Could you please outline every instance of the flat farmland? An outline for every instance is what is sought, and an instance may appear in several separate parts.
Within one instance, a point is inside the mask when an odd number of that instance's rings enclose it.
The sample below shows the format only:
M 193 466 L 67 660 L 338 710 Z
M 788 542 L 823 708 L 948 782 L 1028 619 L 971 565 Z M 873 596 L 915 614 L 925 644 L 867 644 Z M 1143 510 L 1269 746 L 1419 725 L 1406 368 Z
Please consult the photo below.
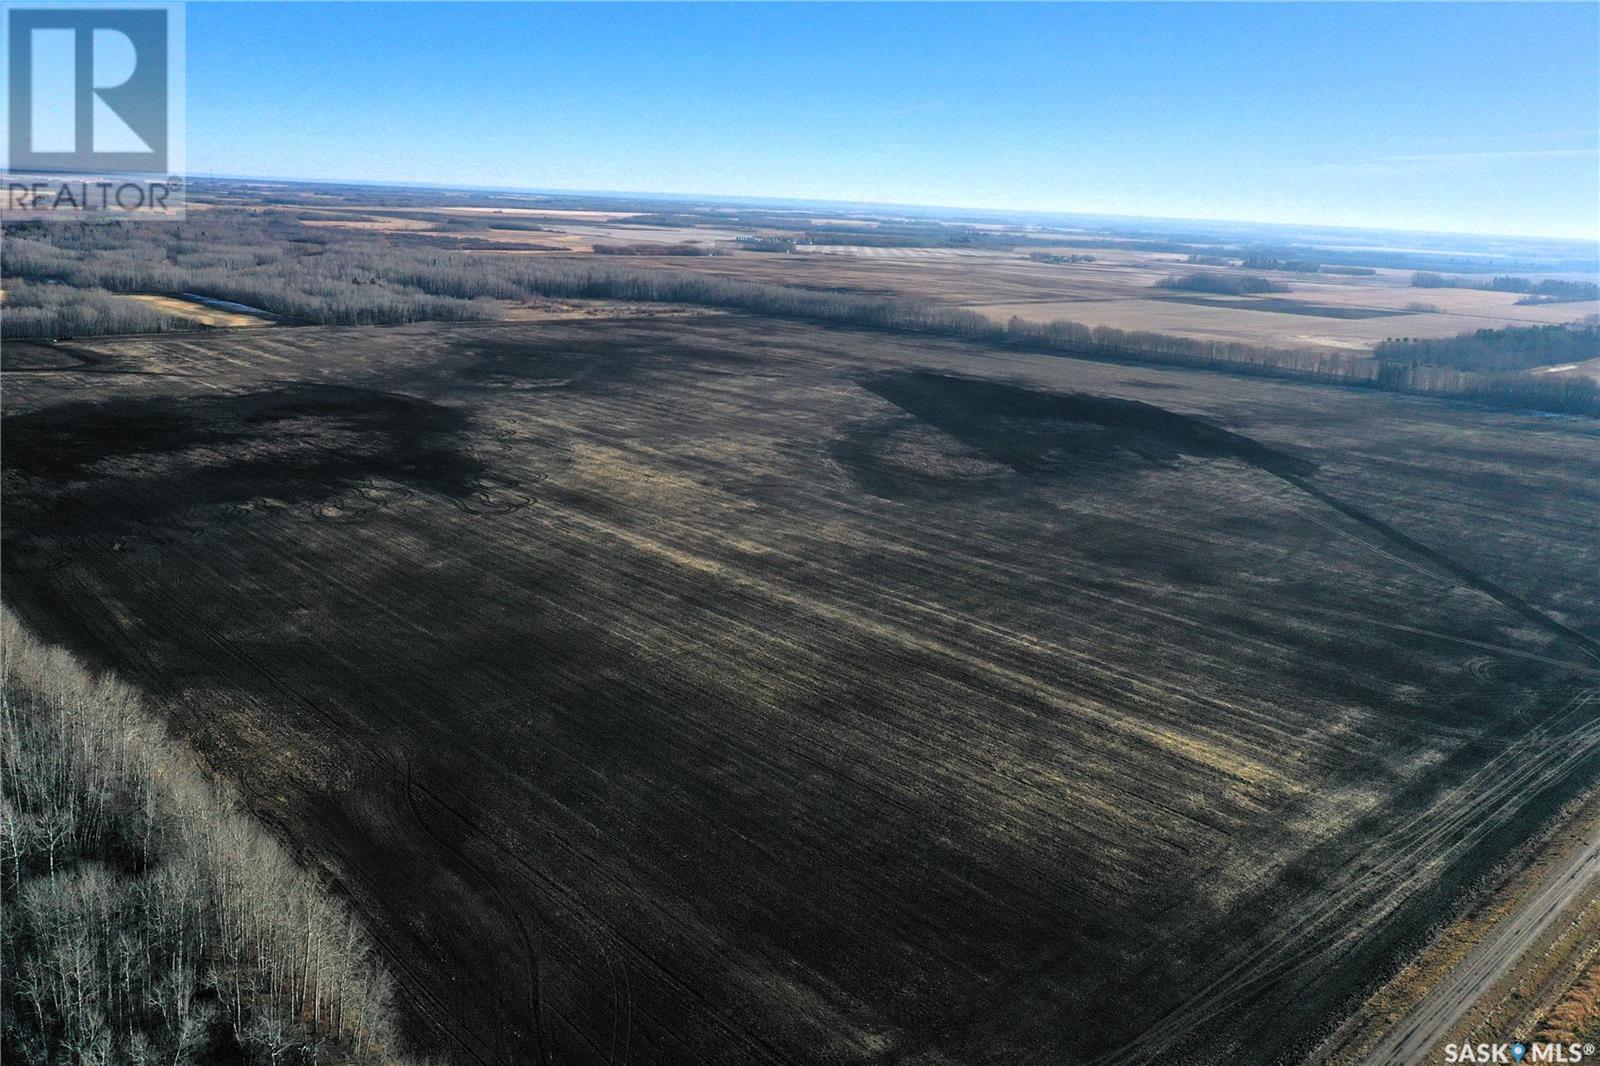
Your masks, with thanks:
M 937 248 L 882 248 L 817 246 L 793 254 L 740 252 L 709 257 L 629 257 L 629 266 L 688 270 L 733 278 L 825 290 L 916 299 L 974 310 L 1003 323 L 1013 316 L 1038 323 L 1061 319 L 1087 324 L 1265 346 L 1363 352 L 1390 337 L 1447 337 L 1479 330 L 1569 323 L 1600 312 L 1595 301 L 1518 306 L 1516 293 L 1461 289 L 1421 289 L 1410 286 L 1410 272 L 1387 270 L 1361 277 L 1196 267 L 1176 255 L 1096 250 L 1093 263 L 1042 263 L 1015 252 Z M 1155 289 L 1157 281 L 1198 271 L 1270 277 L 1290 291 L 1260 296 L 1228 296 Z M 644 240 L 621 231 L 609 235 L 616 240 Z M 677 234 L 699 234 L 698 230 L 669 230 Z
M 395 967 L 413 1041 L 456 1062 L 577 1063 L 1268 1061 L 1294 1058 L 1423 943 L 1468 887 L 1600 771 L 1600 425 L 1328 387 L 1102 363 L 732 314 L 385 328 L 291 328 L 6 347 L 3 432 L 5 600 L 39 632 L 138 684 L 173 727 L 351 898 Z
M 1016 231 L 1017 247 L 887 246 L 806 243 L 811 226 L 848 225 L 869 238 L 883 221 L 773 217 L 758 225 L 704 213 L 694 223 L 652 224 L 646 212 L 505 207 L 361 207 L 362 221 L 347 221 L 349 208 L 336 202 L 313 210 L 289 209 L 309 226 L 395 231 L 447 247 L 454 244 L 476 256 L 557 257 L 591 266 L 596 243 L 661 249 L 661 255 L 638 254 L 601 261 L 634 269 L 654 267 L 819 290 L 906 298 L 974 310 L 1003 323 L 1014 316 L 1037 323 L 1060 319 L 1101 326 L 1271 347 L 1362 353 L 1391 337 L 1442 338 L 1483 329 L 1563 324 L 1600 314 L 1595 300 L 1521 305 L 1519 293 L 1462 288 L 1415 288 L 1410 269 L 1382 268 L 1367 276 L 1189 263 L 1185 254 L 1147 250 L 1141 246 L 1041 229 Z M 1157 281 L 1196 272 L 1269 278 L 1287 290 L 1254 297 L 1156 289 Z M 797 240 L 793 253 L 752 252 L 739 242 L 750 235 Z M 1588 273 L 1537 273 L 1509 265 L 1504 273 L 1540 280 L 1594 281 Z M 1030 253 L 1090 256 L 1089 262 L 1049 262 L 1030 259 Z M 669 246 L 692 244 L 716 255 L 668 256 Z M 972 227 L 971 232 L 1004 241 L 1005 227 Z M 1486 285 L 1493 275 L 1477 273 L 1468 280 Z

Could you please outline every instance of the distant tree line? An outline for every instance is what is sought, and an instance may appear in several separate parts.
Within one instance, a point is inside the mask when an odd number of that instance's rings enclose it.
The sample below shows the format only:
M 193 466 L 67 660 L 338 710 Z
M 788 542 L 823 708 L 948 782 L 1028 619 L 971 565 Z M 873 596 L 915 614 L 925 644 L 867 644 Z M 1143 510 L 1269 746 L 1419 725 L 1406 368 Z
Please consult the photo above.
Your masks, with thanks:
M 1497 276 L 1488 281 L 1458 276 L 1448 276 L 1430 272 L 1415 272 L 1412 277 L 1412 286 L 1420 288 L 1458 288 L 1526 294 L 1527 298 L 1519 300 L 1517 304 L 1558 303 L 1600 300 L 1600 284 L 1556 279 L 1546 279 L 1536 282 L 1525 277 Z
M 1056 350 L 1078 355 L 1236 371 L 1306 380 L 1369 382 L 1375 375 L 1375 363 L 1361 355 L 1317 349 L 1283 349 L 1231 341 L 1183 337 L 1147 331 L 1126 330 L 1062 320 L 1039 322 L 1013 317 L 1004 328 L 978 337 L 1003 343 Z
M 621 256 L 645 256 L 654 255 L 677 256 L 706 256 L 718 254 L 714 248 L 703 245 L 687 243 L 665 244 L 656 243 L 604 244 L 597 243 L 592 246 L 594 254 Z
M 473 257 L 413 245 L 370 232 L 307 227 L 294 220 L 251 213 L 216 211 L 220 217 L 163 227 L 171 232 L 153 233 L 122 223 L 8 227 L 7 239 L 0 248 L 0 273 L 9 289 L 14 279 L 66 283 L 68 298 L 45 294 L 37 305 L 56 312 L 55 337 L 133 331 L 120 321 L 97 328 L 72 309 L 75 300 L 100 309 L 93 292 L 191 292 L 256 307 L 300 322 L 358 325 L 433 320 L 466 320 L 492 318 L 492 308 L 468 299 L 437 297 L 387 278 L 388 263 L 421 259 L 470 261 Z M 37 335 L 46 330 L 37 314 L 11 329 L 5 335 Z M 109 317 L 111 312 L 96 310 L 95 317 Z
M 394 239 L 399 243 L 442 248 L 458 251 L 475 251 L 518 252 L 537 251 L 567 253 L 573 251 L 569 246 L 531 241 L 504 241 L 478 236 L 476 230 L 461 235 L 432 232 L 410 232 L 397 234 Z
M 886 233 L 867 230 L 821 231 L 805 230 L 794 239 L 799 243 L 827 246 L 894 248 L 919 248 L 943 246 L 950 242 L 942 235 Z
M 1321 273 L 1343 276 L 1372 276 L 1378 274 L 1375 269 L 1367 267 L 1326 265 L 1316 261 L 1304 259 L 1286 259 L 1257 255 L 1245 257 L 1240 264 L 1245 269 L 1274 270 L 1302 273 Z
M 1151 253 L 1194 253 L 1206 251 L 1210 246 L 1170 240 L 1138 238 L 1086 237 L 1055 236 L 1048 239 L 1047 243 L 1067 247 L 1101 250 L 1133 251 Z
M 1466 372 L 1447 366 L 1386 361 L 1379 364 L 1379 372 L 1373 383 L 1380 389 L 1463 399 L 1495 406 L 1581 415 L 1600 415 L 1600 385 L 1588 377 L 1568 374 L 1484 373 Z
M 1458 354 L 1456 346 L 1471 350 L 1476 334 L 1427 342 L 1427 355 L 1417 351 L 1414 358 L 1377 358 L 1317 349 L 1280 349 L 1226 341 L 1179 337 L 1143 331 L 1128 331 L 1064 321 L 1037 323 L 1014 317 L 1002 333 L 982 335 L 981 339 L 1063 351 L 1090 357 L 1109 357 L 1311 381 L 1317 381 L 1468 400 L 1488 405 L 1586 415 L 1600 415 L 1600 383 L 1578 375 L 1524 373 L 1495 366 L 1473 367 L 1469 356 Z M 1595 357 L 1595 326 L 1577 331 L 1554 325 L 1525 331 L 1544 335 L 1541 354 L 1531 367 Z M 1580 334 L 1574 343 L 1554 338 L 1556 332 Z M 1566 352 L 1567 358 L 1550 359 L 1555 351 Z
M 74 298 L 102 290 L 188 292 L 238 302 L 299 321 L 328 324 L 370 324 L 499 318 L 505 301 L 535 297 L 666 302 L 1039 347 L 1082 355 L 1202 367 L 1473 398 L 1516 406 L 1556 405 L 1553 410 L 1600 410 L 1600 404 L 1579 386 L 1537 378 L 1513 383 L 1473 376 L 1487 372 L 1416 359 L 1417 365 L 1456 370 L 1461 377 L 1432 372 L 1378 371 L 1389 361 L 1316 349 L 1283 349 L 1089 326 L 1072 322 L 998 324 L 980 313 L 916 300 L 824 291 L 732 278 L 696 271 L 596 261 L 602 257 L 472 255 L 374 232 L 306 228 L 295 220 L 253 211 L 220 209 L 177 225 L 16 226 L 0 251 L 0 266 L 6 279 L 58 279 L 73 287 Z M 1260 277 L 1203 272 L 1157 282 L 1162 288 L 1233 295 L 1284 291 L 1283 287 Z M 793 251 L 788 240 L 757 238 L 740 246 Z
M 331 221 L 365 223 L 371 223 L 383 221 L 380 217 L 369 214 L 339 211 L 305 211 L 295 215 L 299 220 L 305 222 L 326 222 Z
M 0 1050 L 6 1061 L 44 1066 L 124 1063 L 146 1066 L 225 1062 L 276 1064 L 346 1063 L 364 1066 L 398 1062 L 389 978 L 352 914 L 200 770 L 186 750 L 166 738 L 123 684 L 90 676 L 71 656 L 38 643 L 8 614 L 0 618 L 5 648 L 0 693 L 0 880 L 6 895 L 0 956 L 6 983 Z
M 1038 243 L 1036 239 L 1026 237 L 1021 234 L 934 221 L 908 221 L 904 222 L 883 222 L 873 225 L 830 223 L 806 227 L 798 238 L 808 244 L 896 248 L 975 247 L 1008 250 L 1019 244 Z
M 101 290 L 76 288 L 63 284 L 34 283 L 16 278 L 6 278 L 5 297 L 0 307 L 0 337 L 18 339 L 48 339 L 63 336 L 88 336 L 131 333 L 153 333 L 196 328 L 191 321 L 159 311 L 142 303 Z
M 1386 363 L 1430 365 L 1473 371 L 1512 371 L 1582 362 L 1600 358 L 1600 330 L 1592 326 L 1573 328 L 1557 325 L 1482 330 L 1444 339 L 1389 339 L 1377 346 L 1374 352 L 1376 358 Z
M 1028 255 L 1030 260 L 1047 263 L 1068 264 L 1089 263 L 1095 261 L 1095 256 L 1087 254 L 1063 254 L 1035 252 Z
M 797 250 L 797 244 L 794 239 L 786 237 L 741 237 L 738 241 L 740 247 L 744 250 L 755 252 L 778 253 L 786 254 L 793 253 Z
M 1317 273 L 1320 269 L 1319 264 L 1313 261 L 1300 259 L 1283 259 L 1260 256 L 1250 256 L 1242 259 L 1241 266 L 1246 269 L 1287 271 L 1305 273 Z
M 1258 276 L 1223 274 L 1201 271 L 1182 276 L 1170 276 L 1156 281 L 1154 287 L 1165 289 L 1228 295 L 1238 295 L 1276 293 L 1291 291 L 1289 287 Z
M 631 215 L 621 222 L 631 226 L 646 226 L 670 228 L 692 228 L 710 221 L 705 215 L 691 212 L 661 212 L 657 211 Z

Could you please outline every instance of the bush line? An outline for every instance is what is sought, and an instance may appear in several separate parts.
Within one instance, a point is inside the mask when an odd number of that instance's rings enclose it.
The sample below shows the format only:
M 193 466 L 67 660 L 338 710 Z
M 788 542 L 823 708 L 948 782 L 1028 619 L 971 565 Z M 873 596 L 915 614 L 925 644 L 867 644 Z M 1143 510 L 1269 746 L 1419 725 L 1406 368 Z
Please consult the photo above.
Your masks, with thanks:
M 2 248 L 4 277 L 58 281 L 81 290 L 196 292 L 313 324 L 350 325 L 494 319 L 502 310 L 490 301 L 531 298 L 610 299 L 681 304 L 1042 348 L 1082 356 L 1186 366 L 1355 385 L 1504 406 L 1577 414 L 1600 414 L 1600 385 L 1578 376 L 1522 374 L 1420 362 L 1412 364 L 1316 349 L 1285 349 L 1084 325 L 1069 321 L 1000 323 L 975 312 L 904 298 L 827 292 L 679 269 L 634 267 L 582 259 L 470 255 L 393 234 L 380 237 L 358 231 L 313 229 L 295 219 L 218 209 L 199 222 L 141 229 L 123 225 L 18 227 Z M 47 307 L 37 314 L 4 317 L 4 336 L 63 336 L 70 320 L 60 313 L 53 325 Z
M 351 911 L 302 866 L 146 714 L 133 690 L 114 679 L 94 678 L 71 655 L 37 641 L 8 611 L 0 619 L 3 659 L 0 819 L 4 886 L 3 965 L 7 987 L 2 1049 L 7 1061 L 37 1063 L 182 1063 L 206 1061 L 396 1063 L 390 979 Z

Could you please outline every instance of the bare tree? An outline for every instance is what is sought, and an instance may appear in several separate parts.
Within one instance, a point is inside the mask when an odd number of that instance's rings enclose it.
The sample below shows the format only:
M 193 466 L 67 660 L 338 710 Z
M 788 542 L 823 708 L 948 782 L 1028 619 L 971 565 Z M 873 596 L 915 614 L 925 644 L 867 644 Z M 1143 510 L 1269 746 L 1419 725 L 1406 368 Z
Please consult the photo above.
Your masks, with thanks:
M 349 910 L 257 824 L 145 715 L 132 691 L 114 681 L 93 678 L 68 656 L 35 641 L 4 614 L 0 754 L 0 854 L 7 909 L 0 963 L 8 999 L 0 1046 L 8 1060 L 46 1063 L 191 1062 L 225 1028 L 262 1063 L 329 1051 L 352 1063 L 396 1061 L 388 978 Z

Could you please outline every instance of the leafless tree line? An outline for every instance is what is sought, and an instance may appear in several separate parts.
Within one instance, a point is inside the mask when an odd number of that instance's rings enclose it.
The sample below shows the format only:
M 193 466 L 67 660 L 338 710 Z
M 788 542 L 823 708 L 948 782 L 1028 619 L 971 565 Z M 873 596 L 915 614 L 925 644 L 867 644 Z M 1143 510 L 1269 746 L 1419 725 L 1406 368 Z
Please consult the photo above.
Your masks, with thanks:
M 592 247 L 593 253 L 601 255 L 626 256 L 689 256 L 694 257 L 716 255 L 717 251 L 714 247 L 691 243 L 664 244 L 648 243 L 614 244 L 595 243 Z
M 7 1061 L 40 1064 L 160 1063 L 179 1066 L 228 1053 L 259 1063 L 397 1062 L 389 978 L 351 912 L 302 867 L 146 715 L 133 691 L 118 681 L 93 677 L 67 653 L 40 643 L 6 613 L 3 626 L 0 846 L 6 901 L 3 928 L 4 999 L 3 1052 Z
M 62 284 L 34 283 L 8 278 L 5 283 L 5 300 L 0 305 L 0 337 L 46 339 L 67 335 L 86 336 L 126 333 L 152 333 L 193 327 L 190 323 L 141 304 L 97 289 L 78 289 Z
M 1182 276 L 1170 276 L 1156 281 L 1153 287 L 1166 289 L 1230 295 L 1277 293 L 1291 291 L 1290 287 L 1259 276 L 1223 274 L 1201 271 Z
M 804 319 L 1061 350 L 1078 355 L 1191 366 L 1472 399 L 1511 406 L 1600 415 L 1600 389 L 1572 378 L 1487 373 L 1434 358 L 1406 371 L 1385 368 L 1380 360 L 1317 349 L 1285 349 L 1090 326 L 1068 321 L 998 323 L 976 312 L 904 298 L 821 291 L 661 267 L 643 268 L 604 257 L 472 255 L 398 235 L 307 227 L 295 219 L 248 210 L 217 209 L 198 221 L 172 226 L 43 226 L 16 230 L 2 249 L 5 278 L 62 280 L 78 291 L 188 291 L 248 305 L 293 319 L 324 324 L 370 324 L 498 318 L 502 301 L 531 298 L 614 299 L 709 306 Z
M 1579 375 L 1527 373 L 1508 365 L 1449 365 L 1447 353 L 1472 349 L 1473 335 L 1428 342 L 1413 361 L 1405 361 L 1403 347 L 1380 347 L 1380 358 L 1315 349 L 1283 349 L 1084 325 L 1067 321 L 1032 323 L 1013 318 L 1006 333 L 1006 341 L 1067 350 L 1092 357 L 1105 356 L 1283 378 L 1326 382 L 1383 390 L 1466 400 L 1491 406 L 1584 415 L 1600 415 L 1600 383 Z M 1548 358 L 1539 363 L 1522 363 L 1522 367 L 1560 361 Z
M 1376 347 L 1374 354 L 1380 361 L 1452 367 L 1465 371 L 1513 371 L 1600 359 L 1600 327 L 1573 324 L 1485 329 L 1448 338 L 1415 338 L 1387 339 Z
M 1516 276 L 1496 276 L 1487 281 L 1478 278 L 1442 275 L 1437 273 L 1418 271 L 1412 275 L 1412 286 L 1420 288 L 1461 288 L 1524 294 L 1525 298 L 1516 302 L 1522 304 L 1578 302 L 1600 299 L 1600 284 L 1562 279 L 1545 279 L 1538 281 Z

